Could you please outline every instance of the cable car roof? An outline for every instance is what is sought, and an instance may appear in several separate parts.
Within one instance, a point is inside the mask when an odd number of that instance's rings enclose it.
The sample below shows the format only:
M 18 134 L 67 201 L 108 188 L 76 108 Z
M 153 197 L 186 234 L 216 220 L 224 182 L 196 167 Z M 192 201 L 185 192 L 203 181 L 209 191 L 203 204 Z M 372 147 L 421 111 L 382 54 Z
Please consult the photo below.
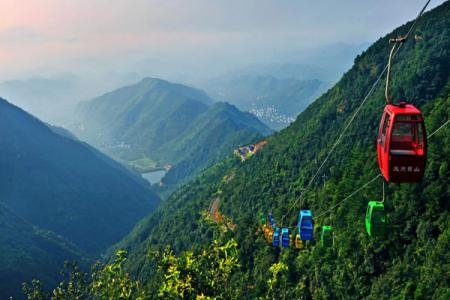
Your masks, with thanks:
M 417 115 L 421 115 L 421 113 L 414 105 L 403 103 L 401 103 L 397 105 L 391 104 L 386 105 L 385 109 L 393 114 L 397 115 L 398 114 L 404 114 Z

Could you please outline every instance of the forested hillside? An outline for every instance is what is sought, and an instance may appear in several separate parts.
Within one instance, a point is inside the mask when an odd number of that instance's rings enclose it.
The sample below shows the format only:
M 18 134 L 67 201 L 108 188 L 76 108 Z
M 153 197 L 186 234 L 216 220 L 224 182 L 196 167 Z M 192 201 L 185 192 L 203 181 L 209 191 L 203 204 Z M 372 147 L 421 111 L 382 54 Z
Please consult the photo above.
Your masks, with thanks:
M 183 180 L 195 177 L 201 169 L 208 167 L 224 158 L 237 147 L 257 141 L 272 131 L 260 122 L 255 116 L 247 112 L 241 112 L 234 106 L 227 103 L 219 102 L 208 109 L 208 111 L 198 117 L 194 125 L 189 127 L 187 133 L 178 139 L 169 143 L 162 148 L 163 152 L 169 153 L 173 161 L 177 156 L 183 160 L 175 160 L 175 164 L 168 172 L 163 179 L 164 184 L 169 185 L 175 184 Z
M 63 266 L 65 260 L 78 261 L 81 266 L 86 266 L 88 260 L 88 256 L 71 243 L 50 231 L 44 230 L 31 225 L 16 215 L 14 212 L 7 208 L 0 202 L 0 297 L 7 300 L 9 296 L 16 296 L 21 295 L 21 283 L 32 280 L 39 274 L 39 276 L 45 284 L 46 289 L 56 284 L 59 273 Z
M 149 185 L 140 177 L 86 144 L 73 139 L 68 132 L 51 128 L 28 113 L 0 98 L 0 183 L 0 202 L 4 203 L 16 214 L 31 224 L 56 232 L 72 242 L 85 251 L 96 254 L 100 253 L 112 244 L 120 240 L 134 225 L 137 221 L 155 208 L 159 204 L 160 198 L 151 191 Z M 63 136 L 55 131 L 64 132 Z
M 385 238 L 369 238 L 365 232 L 364 217 L 368 200 L 381 200 L 381 179 L 375 182 L 349 199 L 337 208 L 317 219 L 316 241 L 322 224 L 333 224 L 336 232 L 334 248 L 322 249 L 317 242 L 308 243 L 304 251 L 274 249 L 267 244 L 262 235 L 255 234 L 258 228 L 257 211 L 273 211 L 276 221 L 294 204 L 343 128 L 386 64 L 390 48 L 387 39 L 405 34 L 411 24 L 407 23 L 379 40 L 355 60 L 355 64 L 335 86 L 303 112 L 290 127 L 269 137 L 268 144 L 257 155 L 243 163 L 231 158 L 211 168 L 201 176 L 175 193 L 154 213 L 140 223 L 118 247 L 129 249 L 128 269 L 133 277 L 137 278 L 151 290 L 158 288 L 161 278 L 148 254 L 150 250 L 170 245 L 176 253 L 195 247 L 206 247 L 215 235 L 214 227 L 205 222 L 203 214 L 213 199 L 219 196 L 221 200 L 221 211 L 233 219 L 237 226 L 236 232 L 226 234 L 236 238 L 239 246 L 240 270 L 233 274 L 227 289 L 237 298 L 263 296 L 269 291 L 267 271 L 272 264 L 279 261 L 285 263 L 288 269 L 277 286 L 276 295 L 287 299 L 302 298 L 328 299 L 333 298 L 444 298 L 448 296 L 449 244 L 449 181 L 448 158 L 450 154 L 450 133 L 446 127 L 430 139 L 428 165 L 423 182 L 416 184 L 389 184 L 387 191 L 386 209 L 389 229 Z M 450 97 L 450 3 L 447 2 L 420 18 L 413 35 L 421 37 L 408 39 L 397 56 L 393 69 L 393 82 L 392 91 L 395 101 L 408 101 L 422 109 L 429 134 L 449 119 Z M 338 146 L 310 191 L 288 216 L 284 224 L 294 226 L 300 209 L 311 209 L 314 215 L 321 214 L 378 174 L 375 146 L 378 125 L 385 102 L 382 81 L 362 109 Z

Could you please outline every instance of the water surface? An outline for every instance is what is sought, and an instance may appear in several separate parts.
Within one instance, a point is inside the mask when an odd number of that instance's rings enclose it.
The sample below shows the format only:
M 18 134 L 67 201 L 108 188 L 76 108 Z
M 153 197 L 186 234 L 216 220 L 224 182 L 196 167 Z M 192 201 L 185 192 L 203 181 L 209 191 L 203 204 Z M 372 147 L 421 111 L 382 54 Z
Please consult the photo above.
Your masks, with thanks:
M 157 183 L 162 179 L 167 172 L 166 170 L 157 170 L 159 171 L 154 171 L 142 174 L 143 177 L 152 184 Z

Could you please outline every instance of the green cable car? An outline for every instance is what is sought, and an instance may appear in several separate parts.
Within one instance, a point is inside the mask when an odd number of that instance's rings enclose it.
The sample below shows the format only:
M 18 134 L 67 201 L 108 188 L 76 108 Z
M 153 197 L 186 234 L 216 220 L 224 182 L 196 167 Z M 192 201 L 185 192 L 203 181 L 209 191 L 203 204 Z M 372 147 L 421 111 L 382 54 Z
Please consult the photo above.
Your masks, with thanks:
M 333 246 L 333 230 L 332 226 L 327 226 L 327 225 L 322 227 L 321 240 L 321 246 L 323 246 L 328 247 Z
M 259 215 L 260 220 L 261 224 L 261 225 L 265 225 L 266 223 L 266 215 L 262 212 L 260 212 Z
M 380 236 L 384 235 L 385 231 L 386 223 L 386 218 L 384 210 L 384 205 L 382 202 L 374 201 L 369 201 L 366 212 L 366 216 L 365 221 L 367 231 L 369 236 Z

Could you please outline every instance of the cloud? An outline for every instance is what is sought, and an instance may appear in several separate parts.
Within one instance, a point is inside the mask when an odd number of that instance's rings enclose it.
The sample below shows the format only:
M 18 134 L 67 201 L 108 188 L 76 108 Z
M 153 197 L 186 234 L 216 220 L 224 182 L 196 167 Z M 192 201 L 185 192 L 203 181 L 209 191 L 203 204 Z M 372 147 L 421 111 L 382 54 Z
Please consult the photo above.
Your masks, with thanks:
M 28 44 L 39 43 L 48 40 L 48 37 L 44 34 L 35 31 L 29 28 L 23 27 L 11 27 L 6 29 L 5 29 L 0 32 L 0 43 L 9 44 Z
M 60 38 L 41 32 L 25 27 L 10 27 L 0 31 L 0 44 L 8 46 L 27 45 L 47 43 L 68 43 L 75 42 L 78 40 L 75 38 Z
M 175 62 L 192 62 L 205 70 L 222 62 L 230 64 L 277 58 L 281 60 L 286 53 L 300 53 L 305 49 L 322 45 L 342 42 L 352 44 L 371 42 L 414 17 L 423 4 L 423 0 L 369 0 L 365 1 L 357 0 L 338 1 L 328 0 L 288 0 L 284 1 L 268 0 L 225 0 L 221 1 L 201 0 L 180 1 L 148 0 L 1 0 L 0 23 L 0 62 L 2 66 L 0 78 L 13 73 L 17 74 L 44 67 L 75 70 L 106 67 L 110 69 L 122 67 L 146 58 L 159 59 Z M 440 4 L 443 0 L 435 0 L 432 5 Z

